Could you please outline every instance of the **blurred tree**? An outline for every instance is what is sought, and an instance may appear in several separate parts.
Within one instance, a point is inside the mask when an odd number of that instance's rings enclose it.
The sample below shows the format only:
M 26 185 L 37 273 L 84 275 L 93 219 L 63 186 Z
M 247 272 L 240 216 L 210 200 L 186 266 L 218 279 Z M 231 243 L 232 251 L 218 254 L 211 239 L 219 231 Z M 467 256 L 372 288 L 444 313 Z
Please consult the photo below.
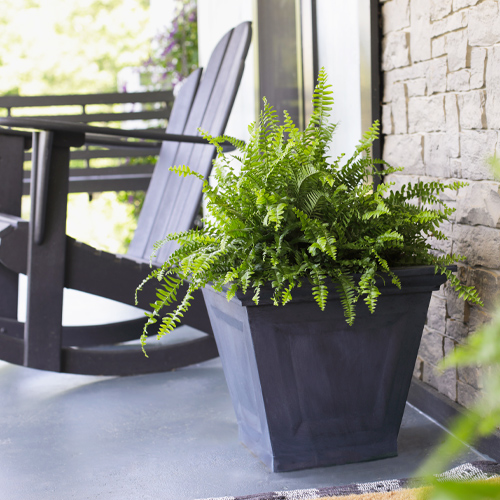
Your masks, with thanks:
M 147 28 L 149 0 L 3 0 L 0 12 L 0 94 L 36 95 L 116 91 L 116 75 L 119 70 L 127 66 L 138 66 L 148 55 L 150 44 Z
M 117 74 L 124 67 L 134 67 L 150 76 L 145 78 L 150 87 L 171 88 L 189 74 L 198 64 L 196 0 L 176 0 L 175 16 L 170 25 L 151 39 L 149 0 L 1 0 L 0 19 L 0 94 L 38 95 L 110 92 L 117 91 Z M 141 191 L 94 194 L 92 203 L 85 194 L 73 194 L 69 196 L 68 232 L 77 239 L 112 252 L 124 252 L 133 234 L 144 195 Z

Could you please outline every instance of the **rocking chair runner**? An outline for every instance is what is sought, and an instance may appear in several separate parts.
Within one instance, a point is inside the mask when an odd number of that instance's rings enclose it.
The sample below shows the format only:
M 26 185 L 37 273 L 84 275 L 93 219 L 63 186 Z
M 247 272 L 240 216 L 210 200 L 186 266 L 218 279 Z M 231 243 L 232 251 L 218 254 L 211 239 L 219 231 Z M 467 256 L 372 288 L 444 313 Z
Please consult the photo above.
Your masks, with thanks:
M 149 258 L 154 242 L 171 232 L 187 230 L 191 227 L 201 201 L 201 182 L 188 177 L 182 179 L 167 169 L 172 165 L 186 165 L 208 177 L 216 149 L 196 134 L 199 127 L 215 136 L 223 133 L 239 86 L 251 37 L 251 23 L 243 23 L 226 34 L 215 48 L 203 76 L 200 69 L 193 72 L 185 82 L 174 104 L 166 133 L 147 131 L 129 131 L 25 118 L 0 118 L 0 125 L 43 130 L 33 134 L 33 163 L 31 185 L 31 215 L 29 223 L 20 218 L 23 150 L 29 148 L 30 137 L 23 132 L 0 129 L 0 360 L 46 370 L 85 374 L 127 375 L 165 371 L 210 359 L 218 355 L 202 295 L 197 294 L 183 322 L 208 334 L 203 337 L 181 343 L 150 346 L 147 359 L 140 352 L 140 346 L 114 345 L 140 337 L 145 318 L 104 325 L 62 327 L 62 308 L 63 286 L 134 305 L 134 290 L 149 272 Z M 139 219 L 138 226 L 127 256 L 115 255 L 92 248 L 65 235 L 69 166 L 69 148 L 93 142 L 103 145 L 103 134 L 110 145 L 117 144 L 111 135 L 164 141 Z M 27 323 L 17 322 L 18 273 L 28 275 Z M 139 295 L 139 306 L 145 308 L 156 299 L 154 283 Z M 164 261 L 173 248 L 168 246 L 158 254 L 158 263 Z

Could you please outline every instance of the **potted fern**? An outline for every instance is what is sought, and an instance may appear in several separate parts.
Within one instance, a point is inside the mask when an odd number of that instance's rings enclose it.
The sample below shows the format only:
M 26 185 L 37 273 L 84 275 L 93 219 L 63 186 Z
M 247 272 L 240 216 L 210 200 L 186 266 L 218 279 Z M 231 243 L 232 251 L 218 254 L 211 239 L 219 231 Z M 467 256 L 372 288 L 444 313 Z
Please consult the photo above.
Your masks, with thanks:
M 141 340 L 145 344 L 148 326 L 157 322 L 163 307 L 176 301 L 176 294 L 184 279 L 189 282 L 188 290 L 175 309 L 161 319 L 160 335 L 171 331 L 181 320 L 195 290 L 202 288 L 238 421 L 240 439 L 275 472 L 385 457 L 397 454 L 396 441 L 432 291 L 448 280 L 468 301 L 481 302 L 474 288 L 463 286 L 452 272 L 457 255 L 440 255 L 431 248 L 428 238 L 447 239 L 438 226 L 454 212 L 440 202 L 439 195 L 446 189 L 458 190 L 464 183 L 443 184 L 434 182 L 404 186 L 396 192 L 388 182 L 373 188 L 369 176 L 379 176 L 378 162 L 370 157 L 370 147 L 378 135 L 378 122 L 364 135 L 351 158 L 341 165 L 342 158 L 331 161 L 326 152 L 336 125 L 327 123 L 333 100 L 322 69 L 313 97 L 314 113 L 305 131 L 299 131 L 286 112 L 281 126 L 274 110 L 266 101 L 259 120 L 250 126 L 250 139 L 247 144 L 234 139 L 205 137 L 221 152 L 220 142 L 228 139 L 242 152 L 231 161 L 221 153 L 215 163 L 215 187 L 186 166 L 171 167 L 182 176 L 193 175 L 203 181 L 208 213 L 203 228 L 168 236 L 154 248 L 174 239 L 179 247 L 161 267 L 153 271 L 147 279 L 157 278 L 162 283 Z M 385 174 L 401 170 L 385 165 Z

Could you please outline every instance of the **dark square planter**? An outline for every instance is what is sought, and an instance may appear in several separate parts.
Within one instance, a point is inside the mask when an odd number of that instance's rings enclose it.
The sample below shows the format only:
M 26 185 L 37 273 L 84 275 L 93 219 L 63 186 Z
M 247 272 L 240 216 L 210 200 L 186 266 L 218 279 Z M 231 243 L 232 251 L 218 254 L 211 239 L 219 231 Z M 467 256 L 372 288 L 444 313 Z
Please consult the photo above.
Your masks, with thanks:
M 273 471 L 284 471 L 361 461 L 397 455 L 397 439 L 432 291 L 437 290 L 446 278 L 434 273 L 434 267 L 415 267 L 395 271 L 401 279 L 402 289 L 398 289 L 387 279 L 373 316 L 362 302 L 358 303 L 355 323 L 351 328 L 345 321 L 338 294 L 331 289 L 326 309 L 322 312 L 312 298 L 309 284 L 293 292 L 293 301 L 285 306 L 272 306 L 270 288 L 262 290 L 260 303 L 257 307 L 251 299 L 252 295 L 239 293 L 228 303 L 224 294 L 207 287 L 204 295 L 238 422 L 240 440 Z

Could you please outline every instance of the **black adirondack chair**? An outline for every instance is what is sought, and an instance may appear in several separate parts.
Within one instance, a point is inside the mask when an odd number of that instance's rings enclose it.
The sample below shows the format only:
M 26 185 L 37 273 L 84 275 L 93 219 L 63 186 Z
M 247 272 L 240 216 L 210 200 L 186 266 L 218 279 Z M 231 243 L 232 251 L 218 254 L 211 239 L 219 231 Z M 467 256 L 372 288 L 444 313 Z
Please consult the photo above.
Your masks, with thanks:
M 201 201 L 201 182 L 188 177 L 182 179 L 167 169 L 172 165 L 188 165 L 205 176 L 209 175 L 216 150 L 199 136 L 198 126 L 214 135 L 222 134 L 226 126 L 242 74 L 251 36 L 251 23 L 243 23 L 226 34 L 215 48 L 203 76 L 201 69 L 194 71 L 184 83 L 174 104 L 166 133 L 151 131 L 129 131 L 35 119 L 1 118 L 0 125 L 41 130 L 33 133 L 33 164 L 31 180 L 31 214 L 29 222 L 20 218 L 23 152 L 30 147 L 31 134 L 0 128 L 0 360 L 40 369 L 84 374 L 125 375 L 165 371 L 210 359 L 218 355 L 203 298 L 198 293 L 183 323 L 207 333 L 199 338 L 173 344 L 150 346 L 147 359 L 140 353 L 140 346 L 122 343 L 139 337 L 144 323 L 143 318 L 113 324 L 69 327 L 62 326 L 63 286 L 134 305 L 134 290 L 150 271 L 149 258 L 153 244 L 170 232 L 188 230 L 192 225 Z M 65 234 L 69 167 L 69 149 L 86 143 L 115 144 L 122 140 L 110 136 L 131 137 L 164 141 L 139 219 L 136 233 L 126 256 L 110 254 L 74 240 Z M 27 315 L 25 324 L 17 321 L 18 273 L 27 274 L 28 280 Z M 153 283 L 138 296 L 144 310 L 156 299 Z M 157 262 L 162 262 L 171 250 L 170 246 L 159 253 Z

